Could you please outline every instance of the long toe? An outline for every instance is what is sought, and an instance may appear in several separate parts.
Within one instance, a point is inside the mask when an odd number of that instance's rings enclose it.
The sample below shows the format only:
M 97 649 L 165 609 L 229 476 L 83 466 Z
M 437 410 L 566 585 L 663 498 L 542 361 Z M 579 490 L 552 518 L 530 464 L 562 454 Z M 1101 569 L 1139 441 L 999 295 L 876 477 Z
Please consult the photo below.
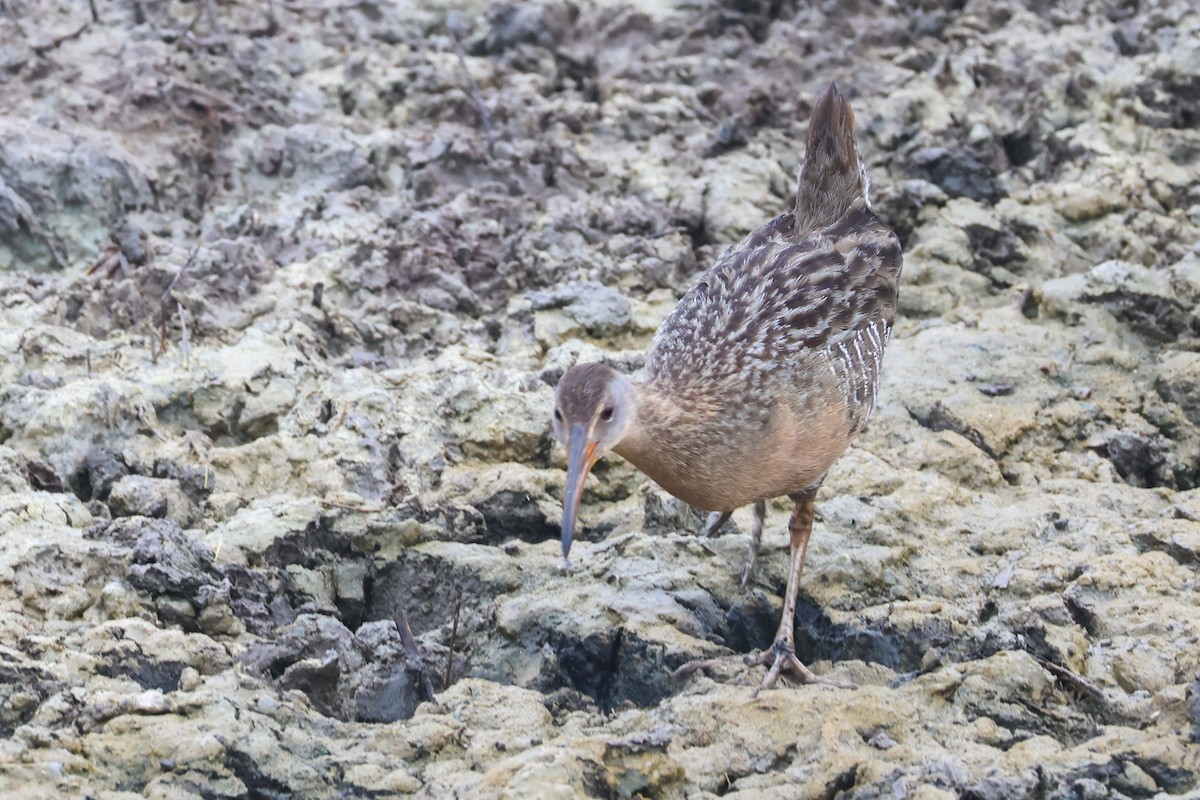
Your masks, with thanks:
M 679 681 L 698 671 L 703 671 L 723 667 L 727 668 L 741 661 L 744 657 L 734 654 L 732 655 L 695 659 L 689 661 L 672 671 L 670 675 L 670 681 Z
M 762 690 L 773 688 L 781 676 L 786 675 L 801 684 L 817 684 L 846 689 L 857 689 L 857 685 L 825 678 L 815 674 L 799 660 L 792 649 L 782 641 L 765 650 L 747 655 L 734 654 L 705 658 L 694 659 L 685 663 L 670 673 L 671 682 L 678 682 L 697 672 L 703 671 L 719 681 L 732 679 L 736 683 L 742 682 L 745 667 L 769 667 L 768 672 L 751 696 L 756 698 Z
M 858 689 L 856 684 L 823 678 L 814 673 L 798 659 L 793 650 L 781 642 L 762 652 L 755 661 L 746 660 L 750 663 L 756 663 L 762 666 L 771 665 L 761 684 L 752 692 L 752 697 L 757 697 L 761 691 L 773 688 L 782 674 L 788 674 L 802 684 L 818 684 L 847 689 Z

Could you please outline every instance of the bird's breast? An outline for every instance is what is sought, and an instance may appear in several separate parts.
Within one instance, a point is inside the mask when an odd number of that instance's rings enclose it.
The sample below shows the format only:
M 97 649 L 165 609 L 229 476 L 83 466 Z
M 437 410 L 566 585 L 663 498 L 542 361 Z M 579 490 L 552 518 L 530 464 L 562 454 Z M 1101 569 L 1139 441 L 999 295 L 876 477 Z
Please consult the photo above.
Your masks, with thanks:
M 844 404 L 792 397 L 779 399 L 759 398 L 759 408 L 729 407 L 719 418 L 691 424 L 681 421 L 664 429 L 650 426 L 616 447 L 616 452 L 626 458 L 664 489 L 690 505 L 710 511 L 730 511 L 758 500 L 793 494 L 816 484 L 848 446 L 851 437 Z

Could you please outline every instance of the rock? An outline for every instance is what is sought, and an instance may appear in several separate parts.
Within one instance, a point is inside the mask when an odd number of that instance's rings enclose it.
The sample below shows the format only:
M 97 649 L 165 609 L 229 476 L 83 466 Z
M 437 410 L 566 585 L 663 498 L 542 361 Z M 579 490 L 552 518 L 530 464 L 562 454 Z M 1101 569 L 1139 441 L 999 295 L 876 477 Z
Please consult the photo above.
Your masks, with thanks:
M 297 530 L 303 530 L 319 513 L 320 505 L 310 500 L 301 500 L 290 503 L 280 503 L 272 507 L 259 507 L 240 510 L 229 519 L 215 527 L 202 538 L 205 544 L 221 562 L 231 564 L 249 564 L 260 558 L 278 540 Z
M 146 388 L 118 379 L 85 379 L 50 392 L 30 386 L 9 385 L 0 396 L 0 426 L 19 433 L 6 441 L 9 446 L 32 453 L 45 449 L 47 463 L 58 476 L 75 476 L 86 462 L 87 456 L 94 448 L 117 448 L 137 435 L 137 431 L 154 424 L 155 413 L 152 400 Z M 62 344 L 54 328 L 43 328 L 31 338 L 46 336 L 51 343 L 46 349 L 68 359 L 71 346 Z M 64 335 L 65 340 L 74 344 L 72 335 Z
M 1168 352 L 1160 361 L 1159 372 L 1156 382 L 1156 388 L 1164 399 L 1178 404 L 1192 424 L 1200 425 L 1200 354 L 1183 352 Z
M 749 232 L 786 210 L 778 200 L 769 197 L 767 191 L 774 176 L 773 166 L 747 150 L 738 150 L 710 159 L 706 174 L 706 190 L 704 194 L 704 215 L 702 223 L 705 235 L 722 249 L 739 241 Z
M 352 619 L 360 616 L 366 604 L 367 583 L 372 578 L 371 571 L 365 563 L 345 563 L 333 565 L 333 588 L 338 609 L 344 614 Z
M 1148 648 L 1136 648 L 1119 654 L 1114 658 L 1113 667 L 1114 676 L 1120 686 L 1127 692 L 1145 691 L 1153 693 L 1176 683 L 1175 667 L 1171 661 L 1163 658 Z
M 0 730 L 7 736 L 12 736 L 15 731 L 33 718 L 44 701 L 64 688 L 50 671 L 17 653 L 6 653 L 0 668 L 5 678 L 2 691 L 3 705 L 0 715 Z
M 708 515 L 695 509 L 654 486 L 648 485 L 643 488 L 643 512 L 642 529 L 648 533 L 657 534 L 688 532 L 699 533 L 707 527 Z M 737 530 L 736 523 L 731 519 L 725 523 L 723 530 Z
M 914 443 L 912 451 L 913 466 L 919 469 L 931 469 L 962 485 L 981 488 L 1000 485 L 1003 479 L 997 462 L 976 444 L 965 436 L 952 430 L 940 430 L 929 436 L 919 437 Z
M 427 667 L 408 658 L 395 626 L 391 621 L 366 623 L 354 634 L 334 619 L 324 615 L 302 614 L 291 624 L 279 630 L 273 642 L 253 646 L 243 654 L 242 660 L 264 676 L 276 676 L 280 688 L 301 690 L 324 713 L 346 719 L 377 723 L 411 718 L 424 698 L 422 671 Z
M 118 452 L 105 448 L 100 447 L 91 449 L 85 456 L 81 477 L 86 478 L 86 483 L 79 488 L 79 493 L 86 499 L 94 498 L 103 501 L 107 500 L 114 484 L 129 474 L 129 469 Z
M 402 666 L 388 674 L 381 674 L 377 671 L 363 681 L 355 697 L 356 708 L 355 718 L 364 722 L 387 723 L 411 718 L 419 704 L 424 700 L 418 677 L 413 675 L 406 667 Z
M 9 270 L 15 265 L 44 271 L 65 268 L 69 260 L 83 257 L 107 239 L 107 229 L 128 210 L 149 207 L 153 198 L 146 162 L 134 156 L 117 137 L 85 126 L 73 126 L 69 132 L 30 119 L 19 125 L 14 117 L 0 118 L 0 173 L 5 176 L 7 202 L 19 207 L 21 224 L 9 232 L 0 254 L 0 269 Z
M 961 197 L 993 203 L 1002 196 L 1002 191 L 996 181 L 993 171 L 972 154 L 964 150 L 945 147 L 932 147 L 919 150 L 911 154 L 910 177 L 924 179 L 937 186 L 950 197 Z
M 1072 302 L 1096 304 L 1106 309 L 1117 319 L 1129 325 L 1136 332 L 1155 341 L 1173 341 L 1180 336 L 1195 336 L 1200 329 L 1200 317 L 1196 316 L 1194 300 L 1200 296 L 1196 290 L 1179 291 L 1182 276 L 1187 267 L 1181 264 L 1175 276 L 1169 271 L 1153 271 L 1138 265 L 1115 261 L 1108 261 L 1094 267 L 1090 272 L 1050 281 L 1041 287 L 1041 301 L 1053 314 L 1078 316 L 1079 311 L 1071 307 Z
M 28 43 L 15 36 L 5 36 L 5 44 L 0 53 L 0 62 L 6 71 L 16 71 L 31 58 L 35 55 Z M 4 24 L 15 33 L 18 27 L 10 21 Z
M 1159 481 L 1152 475 L 1165 459 L 1162 438 L 1149 436 L 1138 432 L 1122 431 L 1114 435 L 1106 444 L 1106 453 L 1121 475 L 1134 485 L 1156 485 Z
M 232 617 L 229 605 L 242 598 L 231 597 L 228 577 L 222 578 L 215 568 L 211 551 L 187 534 L 172 520 L 131 516 L 98 524 L 85 533 L 88 539 L 110 543 L 128 554 L 128 583 L 134 588 L 151 596 L 161 620 L 169 624 L 179 624 L 189 631 L 199 627 L 209 633 L 238 633 L 242 625 Z
M 955 198 L 946 203 L 941 212 L 940 221 L 959 234 L 958 248 L 951 251 L 949 260 L 986 277 L 995 285 L 1009 286 L 1015 283 L 1029 259 L 1023 240 L 1012 231 L 1013 225 L 1000 217 L 995 211 L 978 202 L 964 198 Z
M 1188 709 L 1189 717 L 1193 727 L 1189 740 L 1193 743 L 1200 743 L 1200 679 L 1193 682 L 1191 689 L 1191 698 L 1188 705 Z
M 464 374 L 445 379 L 445 405 L 457 417 L 449 429 L 452 434 L 461 438 L 465 455 L 493 460 L 511 460 L 527 462 L 537 457 L 549 428 L 549 418 L 552 407 L 551 393 L 544 386 L 502 385 Z
M 115 516 L 138 516 L 171 519 L 182 527 L 193 527 L 199 519 L 198 510 L 182 489 L 178 481 L 128 474 L 112 484 L 107 505 Z
M 17 451 L 7 447 L 0 446 L 0 487 L 6 495 L 29 489 L 28 478 L 28 472 L 25 466 L 25 460 Z
M 610 336 L 624 330 L 630 324 L 630 301 L 618 291 L 594 282 L 575 282 L 559 286 L 554 289 L 531 293 L 529 297 L 535 312 L 548 309 L 561 308 L 565 316 L 592 336 Z M 557 344 L 556 340 L 548 344 Z

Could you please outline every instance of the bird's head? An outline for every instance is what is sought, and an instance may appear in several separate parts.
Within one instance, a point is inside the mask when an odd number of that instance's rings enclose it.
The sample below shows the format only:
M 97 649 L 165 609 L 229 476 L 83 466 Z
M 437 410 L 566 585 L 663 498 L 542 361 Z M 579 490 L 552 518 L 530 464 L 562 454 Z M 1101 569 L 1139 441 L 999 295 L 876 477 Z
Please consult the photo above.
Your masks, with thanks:
M 556 388 L 553 427 L 554 435 L 565 447 L 568 457 L 568 471 L 562 525 L 562 544 L 564 559 L 568 557 L 583 488 L 588 473 L 597 460 L 617 445 L 631 428 L 636 411 L 636 395 L 632 382 L 612 369 L 597 362 L 573 366 L 563 375 Z

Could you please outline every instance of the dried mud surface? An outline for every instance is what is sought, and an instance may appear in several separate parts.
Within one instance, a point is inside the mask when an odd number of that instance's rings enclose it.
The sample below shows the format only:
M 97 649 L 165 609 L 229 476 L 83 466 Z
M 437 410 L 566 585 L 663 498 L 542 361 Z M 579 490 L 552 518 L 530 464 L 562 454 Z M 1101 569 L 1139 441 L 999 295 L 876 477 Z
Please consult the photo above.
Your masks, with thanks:
M 1200 19 L 1188 1 L 1038 3 L 589 2 L 229 2 L 0 0 L 0 758 L 0 795 L 15 798 L 743 797 L 748 798 L 1150 798 L 1192 794 L 1200 778 Z M 739 590 L 748 510 L 723 537 L 698 539 L 698 519 L 614 456 L 598 466 L 586 496 L 574 571 L 558 570 L 563 459 L 548 435 L 552 384 L 581 357 L 636 371 L 658 321 L 721 248 L 786 207 L 812 98 L 833 78 L 852 99 L 877 204 L 906 244 L 901 320 L 886 359 L 881 408 L 824 486 L 797 619 L 801 657 L 858 690 L 786 686 L 749 698 L 760 673 L 737 658 L 771 641 L 786 576 L 785 507 L 773 506 L 756 577 Z M 726 654 L 723 664 L 673 685 L 669 671 L 692 658 Z

